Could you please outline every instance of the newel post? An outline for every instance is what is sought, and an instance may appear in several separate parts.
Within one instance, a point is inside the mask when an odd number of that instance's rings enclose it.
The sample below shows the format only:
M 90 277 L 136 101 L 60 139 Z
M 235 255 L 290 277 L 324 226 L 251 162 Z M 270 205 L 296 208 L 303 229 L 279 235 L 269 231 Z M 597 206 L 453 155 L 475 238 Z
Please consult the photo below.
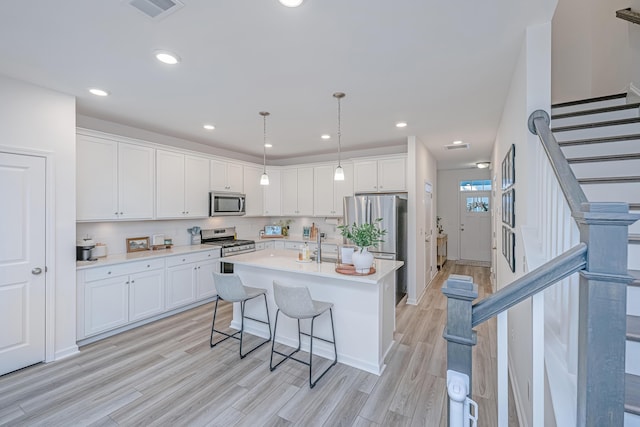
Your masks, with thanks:
M 471 397 L 472 359 L 472 348 L 477 342 L 476 332 L 472 330 L 472 301 L 478 297 L 478 286 L 472 282 L 472 277 L 459 275 L 450 275 L 442 289 L 443 294 L 447 297 L 447 322 L 443 335 L 447 342 L 447 370 L 459 372 L 468 376 L 469 383 L 467 396 Z
M 624 426 L 625 343 L 626 321 L 626 286 L 631 280 L 627 273 L 628 253 L 628 226 L 640 217 L 630 213 L 627 203 L 583 203 L 581 212 L 573 214 L 581 229 L 581 241 L 588 244 L 587 267 L 580 273 L 579 292 L 579 326 L 578 335 L 577 426 Z

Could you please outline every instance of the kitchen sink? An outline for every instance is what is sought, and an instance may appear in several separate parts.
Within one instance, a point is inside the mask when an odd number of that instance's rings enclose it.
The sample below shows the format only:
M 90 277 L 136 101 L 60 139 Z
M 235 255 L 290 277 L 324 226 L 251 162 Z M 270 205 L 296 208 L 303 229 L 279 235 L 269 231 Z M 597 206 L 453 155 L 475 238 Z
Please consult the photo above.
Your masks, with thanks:
M 333 263 L 337 263 L 338 260 L 337 257 L 328 257 L 322 256 L 321 258 L 321 262 Z M 316 256 L 314 255 L 310 256 L 311 260 L 315 262 L 316 260 Z

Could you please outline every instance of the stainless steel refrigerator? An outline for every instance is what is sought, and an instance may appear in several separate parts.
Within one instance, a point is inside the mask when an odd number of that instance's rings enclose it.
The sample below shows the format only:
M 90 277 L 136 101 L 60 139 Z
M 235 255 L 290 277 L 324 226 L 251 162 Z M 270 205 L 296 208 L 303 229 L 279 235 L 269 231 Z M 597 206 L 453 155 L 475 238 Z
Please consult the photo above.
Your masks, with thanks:
M 377 246 L 369 249 L 375 257 L 380 259 L 399 260 L 404 261 L 405 265 L 396 271 L 396 305 L 407 292 L 407 267 L 406 263 L 407 245 L 407 200 L 396 195 L 357 195 L 344 197 L 345 224 L 355 224 L 371 223 L 378 218 L 383 218 L 379 225 L 383 229 L 387 230 L 387 234 L 383 237 L 384 241 Z M 347 243 L 353 244 L 349 240 Z

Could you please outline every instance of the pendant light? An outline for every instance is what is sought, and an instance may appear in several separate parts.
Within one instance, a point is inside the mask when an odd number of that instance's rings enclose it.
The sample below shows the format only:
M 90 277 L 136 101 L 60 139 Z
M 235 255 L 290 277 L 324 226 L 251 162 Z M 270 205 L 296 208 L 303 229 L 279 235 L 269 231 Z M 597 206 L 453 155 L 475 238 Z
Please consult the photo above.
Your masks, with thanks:
M 344 181 L 345 177 L 344 176 L 344 171 L 341 165 L 341 115 L 340 100 L 346 95 L 341 92 L 337 92 L 332 95 L 338 100 L 338 130 L 337 134 L 338 138 L 338 165 L 335 171 L 334 178 L 335 181 Z
M 266 133 L 266 119 L 271 113 L 262 111 L 264 112 L 258 112 L 263 118 L 263 173 L 260 180 L 260 185 L 269 185 L 269 179 L 266 170 L 266 144 L 267 140 Z

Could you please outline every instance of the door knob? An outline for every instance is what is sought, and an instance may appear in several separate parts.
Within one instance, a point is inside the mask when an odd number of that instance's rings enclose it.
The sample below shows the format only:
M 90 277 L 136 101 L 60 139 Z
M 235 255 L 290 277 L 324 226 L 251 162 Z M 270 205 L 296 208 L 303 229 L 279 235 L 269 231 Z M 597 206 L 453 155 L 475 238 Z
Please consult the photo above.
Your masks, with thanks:
M 32 269 L 32 271 L 31 271 L 33 275 L 38 275 L 42 273 L 42 270 L 43 269 L 35 267 L 37 268 Z

